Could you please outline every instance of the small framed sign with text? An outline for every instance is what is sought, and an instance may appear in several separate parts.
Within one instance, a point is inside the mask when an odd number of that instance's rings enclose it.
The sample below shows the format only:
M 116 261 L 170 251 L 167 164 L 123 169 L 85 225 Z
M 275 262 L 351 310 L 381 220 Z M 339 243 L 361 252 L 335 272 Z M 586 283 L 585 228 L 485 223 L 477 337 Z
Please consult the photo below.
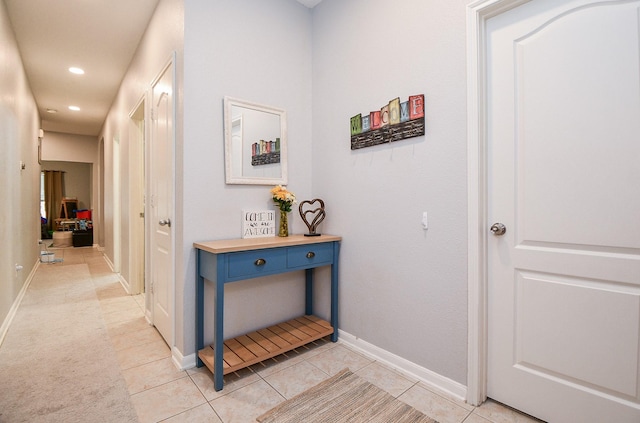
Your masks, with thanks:
M 242 210 L 242 238 L 272 237 L 276 235 L 275 224 L 275 210 Z

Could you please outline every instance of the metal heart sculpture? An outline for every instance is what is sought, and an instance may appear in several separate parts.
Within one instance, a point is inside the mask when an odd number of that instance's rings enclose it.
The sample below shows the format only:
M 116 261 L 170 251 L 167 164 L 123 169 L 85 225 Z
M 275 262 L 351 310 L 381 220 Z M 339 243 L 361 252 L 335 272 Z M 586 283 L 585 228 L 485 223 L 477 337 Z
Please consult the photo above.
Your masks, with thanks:
M 310 201 L 308 200 L 302 201 L 299 205 L 299 212 L 301 217 L 303 221 L 306 225 L 309 230 L 309 234 L 303 234 L 306 236 L 318 236 L 322 234 L 315 232 L 318 226 L 325 218 L 326 214 L 324 208 L 324 204 L 323 200 L 319 199 L 315 199 Z M 311 208 L 304 210 L 304 205 L 309 205 Z M 308 215 L 311 215 L 313 217 L 310 223 L 308 219 Z M 313 208 L 315 203 L 319 203 L 319 207 Z

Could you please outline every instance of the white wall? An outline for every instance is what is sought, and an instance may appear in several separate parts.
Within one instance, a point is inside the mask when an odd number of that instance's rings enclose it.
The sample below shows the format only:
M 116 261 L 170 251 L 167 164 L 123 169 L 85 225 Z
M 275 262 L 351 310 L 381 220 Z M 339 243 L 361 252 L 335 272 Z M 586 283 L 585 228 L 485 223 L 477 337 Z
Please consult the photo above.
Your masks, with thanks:
M 84 162 L 82 163 L 96 163 L 97 159 L 97 151 L 98 141 L 97 137 L 64 133 L 45 131 L 42 143 L 42 160 L 51 161 Z
M 3 244 L 0 255 L 0 338 L 1 340 L 12 307 L 30 272 L 36 264 L 39 257 L 38 241 L 40 237 L 39 210 L 39 191 L 40 169 L 37 159 L 37 143 L 39 127 L 39 115 L 23 66 L 4 2 L 0 0 L 0 94 L 0 174 L 0 238 Z M 17 263 L 25 268 L 17 273 L 15 269 Z M 20 168 L 24 163 L 24 171 Z
M 183 251 L 185 265 L 179 280 L 178 294 L 184 304 L 183 351 L 185 355 L 195 353 L 195 252 L 191 243 L 198 241 L 241 237 L 241 212 L 242 208 L 273 209 L 270 193 L 271 186 L 226 185 L 224 171 L 223 96 L 229 96 L 284 109 L 287 113 L 289 188 L 301 199 L 313 199 L 311 172 L 312 74 L 311 11 L 294 0 L 232 0 L 209 2 L 185 0 L 184 149 L 183 187 L 185 220 Z M 231 336 L 291 317 L 304 311 L 304 276 L 302 272 L 270 278 L 266 281 L 254 280 L 228 285 L 226 292 L 225 336 Z M 306 228 L 297 214 L 293 213 L 290 231 L 301 234 Z M 213 333 L 207 329 L 206 341 L 212 341 Z M 206 295 L 207 304 L 212 304 L 212 295 Z
M 313 193 L 325 200 L 327 208 L 326 231 L 343 236 L 340 278 L 340 328 L 363 340 L 455 381 L 466 385 L 467 334 L 466 215 L 466 110 L 465 0 L 438 0 L 324 0 L 313 11 Z M 404 102 L 412 94 L 424 94 L 426 98 L 426 135 L 380 146 L 350 151 L 350 117 L 377 109 L 397 96 Z M 422 211 L 428 211 L 429 229 L 424 231 L 421 225 Z

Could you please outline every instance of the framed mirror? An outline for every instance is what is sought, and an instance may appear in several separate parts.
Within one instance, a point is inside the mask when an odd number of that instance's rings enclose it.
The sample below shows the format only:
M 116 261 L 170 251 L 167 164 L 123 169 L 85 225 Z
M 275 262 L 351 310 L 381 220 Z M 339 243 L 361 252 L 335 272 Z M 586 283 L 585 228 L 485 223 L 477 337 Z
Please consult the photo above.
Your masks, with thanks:
M 287 185 L 287 149 L 286 112 L 281 109 L 254 103 L 229 97 L 224 97 L 225 168 L 226 184 Z

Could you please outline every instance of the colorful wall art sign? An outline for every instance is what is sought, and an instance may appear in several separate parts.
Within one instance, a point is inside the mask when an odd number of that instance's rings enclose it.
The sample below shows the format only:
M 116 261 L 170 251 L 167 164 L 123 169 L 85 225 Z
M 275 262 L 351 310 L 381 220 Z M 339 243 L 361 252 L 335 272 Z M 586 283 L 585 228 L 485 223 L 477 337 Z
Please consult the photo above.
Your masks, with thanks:
M 280 138 L 276 138 L 276 141 L 269 141 L 261 140 L 252 144 L 252 155 L 251 166 L 257 166 L 275 163 L 280 163 Z
M 351 118 L 351 149 L 353 150 L 425 135 L 425 103 L 424 94 L 410 96 L 406 102 L 400 102 L 399 98 L 394 99 L 380 109 L 365 115 L 359 114 Z

